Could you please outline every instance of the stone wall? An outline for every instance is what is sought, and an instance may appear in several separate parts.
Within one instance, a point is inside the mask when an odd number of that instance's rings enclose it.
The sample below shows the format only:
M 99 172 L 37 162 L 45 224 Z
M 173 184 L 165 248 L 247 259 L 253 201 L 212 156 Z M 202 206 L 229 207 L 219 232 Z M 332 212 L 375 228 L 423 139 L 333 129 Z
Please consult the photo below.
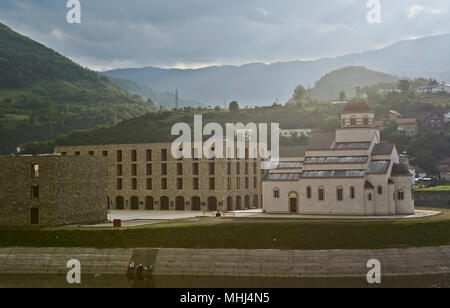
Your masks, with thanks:
M 5 156 L 0 158 L 0 184 L 0 225 L 31 225 L 31 211 L 37 212 L 38 225 L 56 225 L 95 222 L 106 220 L 106 164 L 104 159 L 89 157 L 84 158 L 74 157 L 42 156 Z M 38 173 L 33 169 L 33 165 L 38 166 Z M 34 195 L 33 187 L 37 187 Z
M 450 191 L 415 191 L 414 196 L 415 201 L 415 205 L 420 207 L 443 208 L 450 209 Z

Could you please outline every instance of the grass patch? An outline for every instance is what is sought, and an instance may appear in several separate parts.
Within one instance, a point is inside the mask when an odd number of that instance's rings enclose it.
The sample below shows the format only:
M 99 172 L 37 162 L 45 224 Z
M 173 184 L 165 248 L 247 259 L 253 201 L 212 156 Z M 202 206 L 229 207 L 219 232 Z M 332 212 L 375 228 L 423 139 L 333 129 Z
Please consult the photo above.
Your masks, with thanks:
M 272 249 L 293 249 L 310 250 L 333 249 L 372 249 L 396 247 L 416 247 L 450 245 L 450 220 L 440 218 L 420 221 L 374 222 L 306 222 L 298 221 L 286 223 L 282 222 L 253 222 L 249 223 L 239 222 L 229 223 L 195 224 L 176 226 L 150 226 L 143 228 L 137 228 L 113 230 L 109 229 L 94 229 L 90 230 L 76 229 L 52 229 L 6 228 L 0 229 L 0 247 L 86 247 L 109 248 L 135 248 L 146 247 L 183 248 Z
M 445 185 L 441 186 L 438 186 L 425 188 L 421 189 L 417 189 L 417 191 L 450 191 L 450 185 Z

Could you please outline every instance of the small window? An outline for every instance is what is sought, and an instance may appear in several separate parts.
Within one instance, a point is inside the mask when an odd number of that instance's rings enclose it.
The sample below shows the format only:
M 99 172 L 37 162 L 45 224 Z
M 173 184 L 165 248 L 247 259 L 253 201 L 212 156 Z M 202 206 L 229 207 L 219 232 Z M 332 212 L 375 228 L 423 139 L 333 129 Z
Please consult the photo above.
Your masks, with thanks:
M 197 163 L 193 163 L 193 175 L 199 175 L 199 164 Z
M 215 164 L 213 163 L 209 163 L 209 175 L 215 175 Z
M 351 126 L 356 126 L 356 120 L 357 119 L 353 118 L 351 120 Z
M 199 190 L 199 179 L 197 178 L 193 178 L 193 190 Z
M 177 163 L 177 175 L 181 176 L 182 174 L 183 176 L 183 167 L 182 163 Z
M 102 156 L 104 157 L 108 157 L 108 151 L 102 151 Z
M 34 199 L 38 199 L 39 197 L 39 186 L 32 186 L 31 191 L 31 197 Z
M 343 201 L 343 187 L 338 187 L 337 190 L 337 200 L 339 201 Z
M 273 196 L 276 200 L 277 199 L 280 197 L 280 192 L 278 188 L 275 188 L 273 191 Z
M 81 153 L 78 151 L 76 151 L 75 154 L 75 156 L 80 156 Z
M 136 162 L 137 160 L 137 150 L 131 150 L 131 160 L 132 162 Z
M 89 151 L 88 154 L 90 156 L 94 156 L 94 151 Z
M 161 152 L 161 161 L 167 161 L 167 149 L 162 149 Z
M 148 176 L 152 175 L 152 164 L 147 164 L 146 167 L 146 175 Z
M 137 190 L 137 179 L 136 178 L 132 178 L 132 190 Z
M 247 176 L 245 179 L 245 188 L 248 189 L 249 189 L 249 179 Z
M 365 126 L 368 126 L 369 124 L 369 119 L 368 118 L 364 118 L 363 122 Z
M 231 168 L 231 164 L 229 161 L 227 164 L 227 174 L 230 175 L 232 174 Z
M 312 190 L 310 186 L 308 186 L 306 190 L 306 193 L 307 199 L 311 199 L 312 197 Z
M 236 169 L 237 175 L 240 175 L 240 163 L 236 163 Z
M 61 152 L 61 156 L 66 156 L 67 154 L 67 152 Z
M 248 175 L 249 171 L 249 164 L 247 163 L 245 163 L 245 175 Z
M 209 189 L 211 190 L 215 190 L 215 178 L 210 178 L 209 181 Z
M 118 164 L 117 167 L 117 176 L 121 176 L 123 175 L 123 171 L 122 164 Z
M 117 191 L 118 190 L 122 190 L 123 188 L 123 184 L 122 179 L 117 179 L 116 184 Z
M 379 195 L 383 194 L 383 188 L 380 184 L 377 188 L 377 192 Z
M 161 189 L 163 190 L 167 190 L 167 184 L 168 186 L 167 182 L 167 178 L 162 178 L 161 181 Z
M 148 190 L 152 190 L 152 178 L 147 178 L 146 183 L 146 189 Z
M 179 190 L 183 190 L 183 179 L 181 178 L 177 178 L 177 189 Z
M 319 201 L 324 201 L 325 199 L 325 192 L 323 187 L 320 187 L 318 190 L 318 197 Z
M 116 158 L 117 162 L 122 162 L 123 157 L 122 156 L 122 150 L 117 150 L 116 154 Z
M 39 176 L 39 165 L 37 164 L 32 164 L 31 171 L 31 176 L 34 178 L 38 178 Z
M 161 175 L 166 176 L 167 174 L 167 165 L 168 164 L 164 163 L 162 164 L 161 165 Z
M 232 189 L 232 181 L 230 177 L 229 176 L 227 182 L 228 186 L 227 184 L 228 190 L 230 190 Z
M 350 199 L 355 199 L 355 188 L 356 187 L 352 186 L 350 188 Z
M 253 174 L 257 174 L 257 164 L 255 161 L 253 164 Z
M 254 177 L 253 183 L 254 185 L 254 189 L 257 189 L 258 187 L 257 177 Z
M 152 150 L 146 150 L 146 161 L 152 161 Z
M 236 185 L 237 189 L 240 189 L 240 179 L 238 176 L 236 179 Z
M 403 190 L 399 190 L 397 193 L 397 199 L 400 200 L 404 200 L 404 194 Z
M 368 195 L 368 200 L 371 201 L 372 201 L 372 195 L 370 192 Z
M 137 176 L 137 164 L 132 164 L 131 167 L 131 175 L 133 176 Z

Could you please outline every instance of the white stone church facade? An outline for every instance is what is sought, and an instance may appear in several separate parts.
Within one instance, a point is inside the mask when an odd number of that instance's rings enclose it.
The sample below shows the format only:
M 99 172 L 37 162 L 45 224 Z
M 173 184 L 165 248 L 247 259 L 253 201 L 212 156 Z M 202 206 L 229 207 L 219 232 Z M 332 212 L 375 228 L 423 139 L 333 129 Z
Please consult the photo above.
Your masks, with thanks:
M 374 126 L 374 114 L 365 101 L 358 97 L 347 103 L 341 115 L 341 128 L 331 133 L 319 133 L 313 134 L 308 145 L 304 148 L 300 147 L 283 148 L 280 152 L 280 162 L 277 168 L 267 173 L 263 180 L 263 208 L 266 213 L 288 213 L 330 215 L 405 215 L 414 213 L 413 187 L 414 181 L 413 175 L 409 172 L 406 166 L 399 163 L 399 154 L 394 144 L 381 143 L 380 132 Z

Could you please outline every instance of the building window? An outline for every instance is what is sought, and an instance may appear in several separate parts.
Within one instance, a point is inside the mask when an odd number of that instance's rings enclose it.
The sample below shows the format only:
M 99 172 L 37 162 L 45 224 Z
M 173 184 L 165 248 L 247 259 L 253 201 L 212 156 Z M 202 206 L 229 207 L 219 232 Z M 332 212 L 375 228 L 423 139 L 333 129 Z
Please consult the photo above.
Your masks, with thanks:
M 132 162 L 136 162 L 137 160 L 137 150 L 131 150 L 131 160 Z
M 123 188 L 123 184 L 122 179 L 117 179 L 116 184 L 117 191 L 118 190 L 122 190 Z
M 364 125 L 367 126 L 369 125 L 369 120 L 366 116 L 363 120 Z
M 152 174 L 152 164 L 147 164 L 146 167 L 146 174 L 147 176 L 151 176 Z
M 167 161 L 167 149 L 162 149 L 161 152 L 161 161 Z
M 38 178 L 39 176 L 39 165 L 37 164 L 32 164 L 31 169 L 31 174 L 32 178 Z
M 253 174 L 257 174 L 257 164 L 255 161 L 253 164 Z
M 182 163 L 177 163 L 177 175 L 181 176 L 182 174 L 183 176 L 183 167 Z
M 404 194 L 403 190 L 398 190 L 397 195 L 397 199 L 400 200 L 404 200 Z
M 117 176 L 122 176 L 123 174 L 123 169 L 121 164 L 118 164 L 116 169 L 117 171 Z
M 237 189 L 240 189 L 240 179 L 238 176 L 236 179 L 236 185 Z
M 280 192 L 278 188 L 275 188 L 273 191 L 273 198 L 278 199 L 280 196 Z
M 132 164 L 131 167 L 131 175 L 133 176 L 137 176 L 137 164 Z
M 247 147 L 245 150 L 245 159 L 249 159 L 249 150 Z
M 183 179 L 181 178 L 177 178 L 177 189 L 179 190 L 183 190 Z
M 31 195 L 32 199 L 38 199 L 39 197 L 39 186 L 35 185 L 36 186 L 32 186 L 31 189 Z
M 231 168 L 231 164 L 229 161 L 227 164 L 227 174 L 230 175 L 232 174 Z
M 245 179 L 245 188 L 248 189 L 249 189 L 249 179 L 247 176 Z
M 193 163 L 193 175 L 199 175 L 199 164 L 197 163 Z
M 122 150 L 117 150 L 116 154 L 116 158 L 117 162 L 122 162 L 123 157 L 122 156 Z
M 355 118 L 351 118 L 351 122 L 350 120 L 351 126 L 356 126 L 356 119 Z
M 249 171 L 249 164 L 247 163 L 245 163 L 245 175 L 248 175 Z
M 350 199 L 355 199 L 355 188 L 356 187 L 352 186 L 350 188 Z
M 147 178 L 146 183 L 146 189 L 148 190 L 152 190 L 152 178 Z
M 227 186 L 229 191 L 230 190 L 232 189 L 232 182 L 231 177 L 228 177 L 227 184 L 229 185 Z
M 167 165 L 166 163 L 162 163 L 161 166 L 161 174 L 162 176 L 166 176 L 167 174 Z
M 209 189 L 211 190 L 215 190 L 215 178 L 209 178 Z
M 78 151 L 76 151 L 75 154 L 75 156 L 80 156 L 81 153 Z
M 318 197 L 319 201 L 324 201 L 325 199 L 325 192 L 323 187 L 319 187 L 318 192 Z
M 61 152 L 61 156 L 66 156 L 68 154 L 65 152 Z
M 167 178 L 162 178 L 161 181 L 161 189 L 163 190 L 167 190 Z
M 258 187 L 257 177 L 254 177 L 253 184 L 254 182 L 254 189 L 257 189 Z
M 193 178 L 193 190 L 199 190 L 199 179 L 197 178 Z
M 236 163 L 236 169 L 237 175 L 240 175 L 240 163 Z
M 209 163 L 209 175 L 215 175 L 215 167 L 214 163 Z
M 368 195 L 368 200 L 371 201 L 372 201 L 372 195 L 370 192 Z
M 136 178 L 132 178 L 132 190 L 137 190 L 137 179 Z
M 337 190 L 337 200 L 339 201 L 343 201 L 343 187 L 338 187 Z
M 108 157 L 108 151 L 103 151 L 102 154 L 103 157 Z
M 94 151 L 89 151 L 88 154 L 90 156 L 94 156 Z
M 383 188 L 380 184 L 377 188 L 377 191 L 380 196 L 383 192 Z
M 152 150 L 146 150 L 146 161 L 152 161 Z
M 306 193 L 307 199 L 311 199 L 312 197 L 312 190 L 310 186 L 308 186 L 306 190 Z

